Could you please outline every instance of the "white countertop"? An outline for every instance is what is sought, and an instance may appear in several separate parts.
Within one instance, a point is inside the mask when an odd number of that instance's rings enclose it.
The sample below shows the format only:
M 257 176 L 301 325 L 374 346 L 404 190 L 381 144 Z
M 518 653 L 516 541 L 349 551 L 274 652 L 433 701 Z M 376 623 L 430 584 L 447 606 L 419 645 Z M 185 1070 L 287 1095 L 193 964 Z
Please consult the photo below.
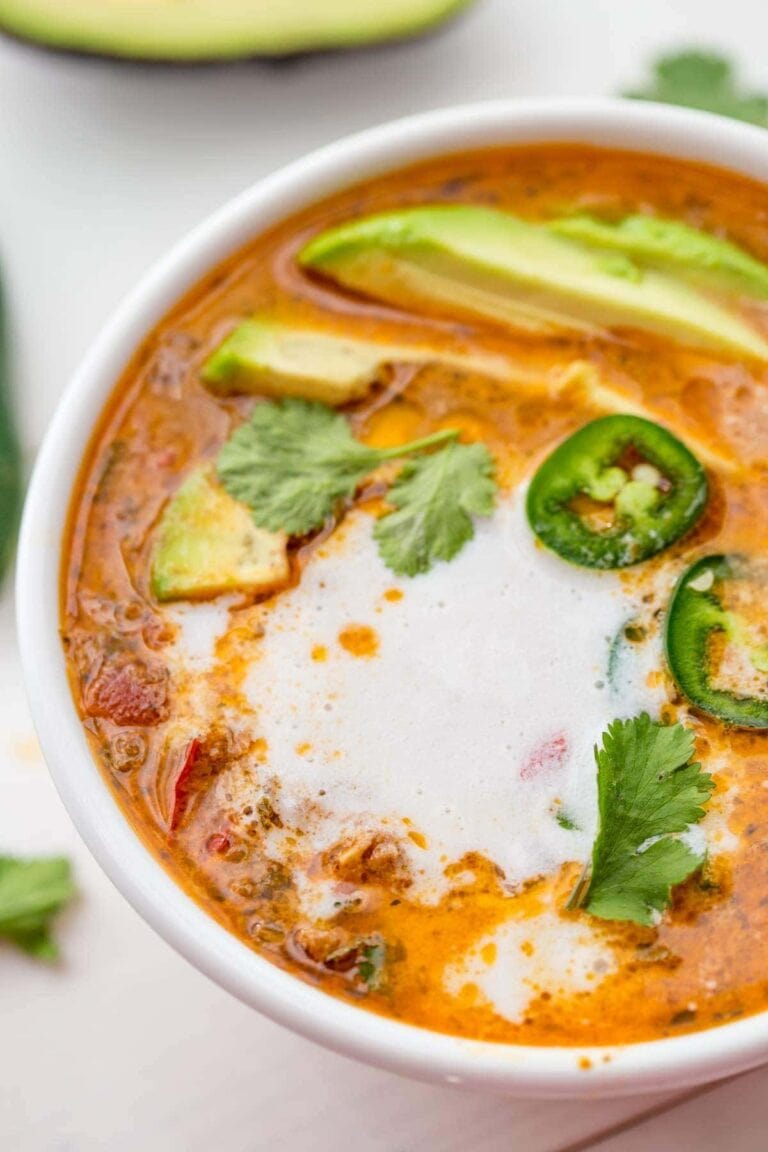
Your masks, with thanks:
M 640 79 L 645 61 L 662 47 L 694 43 L 722 47 L 741 57 L 746 79 L 768 88 L 765 48 L 768 17 L 762 0 L 484 0 L 441 34 L 420 42 L 347 56 L 203 69 L 158 69 L 61 58 L 0 43 L 0 253 L 14 338 L 14 374 L 25 444 L 32 456 L 66 380 L 101 323 L 146 267 L 207 212 L 266 172 L 309 149 L 351 131 L 417 110 L 496 96 L 610 93 Z M 80 842 L 53 790 L 34 740 L 20 681 L 9 590 L 0 604 L 0 851 L 64 851 L 74 856 L 82 897 L 58 925 L 66 962 L 49 970 L 0 947 L 0 1149 L 4 1152 L 252 1152 L 278 1146 L 286 1152 L 503 1152 L 647 1151 L 763 1152 L 768 1121 L 768 1071 L 753 1073 L 689 1099 L 657 1098 L 573 1104 L 492 1099 L 409 1082 L 329 1054 L 250 1012 L 193 970 L 152 933 L 107 882 Z

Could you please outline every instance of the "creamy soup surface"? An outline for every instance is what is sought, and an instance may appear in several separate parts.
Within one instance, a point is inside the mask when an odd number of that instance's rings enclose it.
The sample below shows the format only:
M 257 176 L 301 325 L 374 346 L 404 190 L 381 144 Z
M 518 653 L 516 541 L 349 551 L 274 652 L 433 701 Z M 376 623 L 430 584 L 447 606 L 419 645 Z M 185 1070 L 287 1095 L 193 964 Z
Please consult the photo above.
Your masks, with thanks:
M 768 725 L 734 723 L 700 700 L 682 672 L 692 625 L 671 640 L 670 605 L 681 577 L 702 557 L 739 557 L 758 567 L 768 543 L 768 368 L 758 353 L 607 316 L 560 325 L 452 313 L 455 304 L 360 290 L 298 259 L 308 241 L 339 224 L 414 206 L 479 205 L 535 224 L 587 215 L 611 224 L 630 216 L 658 217 L 733 243 L 757 261 L 768 261 L 768 192 L 733 174 L 650 156 L 555 145 L 452 155 L 353 188 L 288 219 L 213 271 L 149 335 L 117 384 L 84 462 L 62 555 L 62 633 L 74 695 L 94 753 L 128 819 L 181 886 L 249 947 L 303 979 L 370 1010 L 443 1032 L 512 1043 L 581 1045 L 646 1040 L 716 1025 L 768 1007 Z M 166 512 L 187 477 L 214 466 L 223 443 L 263 404 L 278 404 L 281 386 L 213 388 L 204 367 L 240 323 L 263 314 L 299 329 L 399 348 L 338 411 L 359 442 L 386 449 L 453 428 L 461 445 L 484 444 L 492 456 L 496 489 L 491 513 L 472 517 L 472 535 L 454 556 L 413 577 L 391 570 L 373 536 L 401 464 L 393 460 L 375 469 L 318 529 L 275 539 L 287 558 L 283 576 L 259 592 L 233 584 L 201 594 L 159 594 L 153 572 Z M 669 431 L 706 471 L 707 503 L 685 531 L 637 563 L 601 568 L 567 561 L 533 531 L 528 500 L 532 479 L 553 450 L 594 419 L 611 414 L 639 416 Z M 674 832 L 699 861 L 648 922 L 595 915 L 569 898 L 589 874 L 600 819 L 595 748 L 612 722 L 642 715 L 692 732 L 697 760 L 714 781 L 701 818 Z M 713 669 L 704 688 L 764 703 L 768 696 L 762 613 L 751 575 L 692 576 L 694 592 L 720 588 L 729 622 L 707 639 Z M 748 340 L 768 342 L 768 295 L 734 290 L 732 310 Z M 621 284 L 653 279 L 607 249 L 602 268 Z M 597 536 L 613 529 L 603 496 L 576 512 Z M 658 483 L 644 458 L 617 461 L 631 478 Z M 707 283 L 702 297 L 721 306 L 725 297 Z M 402 347 L 430 348 L 410 363 Z M 543 297 L 528 293 L 525 304 L 539 310 Z M 429 271 L 455 272 L 435 257 Z M 669 497 L 663 476 L 654 500 Z

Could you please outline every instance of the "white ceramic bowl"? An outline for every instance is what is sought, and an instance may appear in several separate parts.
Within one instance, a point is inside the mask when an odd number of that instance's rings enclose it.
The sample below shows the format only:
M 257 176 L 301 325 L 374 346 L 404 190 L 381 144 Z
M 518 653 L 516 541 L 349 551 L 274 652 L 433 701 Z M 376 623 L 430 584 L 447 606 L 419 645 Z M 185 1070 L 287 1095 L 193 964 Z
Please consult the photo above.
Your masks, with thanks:
M 93 854 L 126 898 L 167 941 L 191 962 L 245 1002 L 278 1021 L 345 1054 L 424 1079 L 537 1096 L 614 1095 L 683 1087 L 743 1070 L 768 1060 L 768 1012 L 695 1035 L 608 1048 L 521 1047 L 470 1041 L 428 1031 L 371 1014 L 313 988 L 261 958 L 205 914 L 172 880 L 137 838 L 118 807 L 90 753 L 70 694 L 59 636 L 59 558 L 70 493 L 94 423 L 135 347 L 175 301 L 216 263 L 277 220 L 349 184 L 430 156 L 483 146 L 571 140 L 716 163 L 768 182 L 768 132 L 707 115 L 653 105 L 624 102 L 560 101 L 490 103 L 433 112 L 385 125 L 317 151 L 262 181 L 209 218 L 147 275 L 98 338 L 62 399 L 39 456 L 26 503 L 19 550 L 17 606 L 23 665 L 33 713 L 45 757 L 66 807 Z

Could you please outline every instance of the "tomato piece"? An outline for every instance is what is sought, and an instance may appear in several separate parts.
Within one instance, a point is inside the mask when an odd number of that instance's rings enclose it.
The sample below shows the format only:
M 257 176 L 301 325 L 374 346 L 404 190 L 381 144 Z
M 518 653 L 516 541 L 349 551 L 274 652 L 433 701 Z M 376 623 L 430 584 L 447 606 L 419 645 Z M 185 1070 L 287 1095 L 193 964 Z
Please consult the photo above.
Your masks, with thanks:
M 84 692 L 84 710 L 91 716 L 104 718 L 121 727 L 144 727 L 158 724 L 167 717 L 167 671 L 158 665 L 147 665 L 139 660 L 123 659 L 116 661 L 107 661 L 100 666 Z
M 520 771 L 520 777 L 524 780 L 532 780 L 539 776 L 562 766 L 568 754 L 568 742 L 564 733 L 559 733 L 546 741 L 535 749 L 527 758 Z
M 228 851 L 231 845 L 230 837 L 223 833 L 214 833 L 206 840 L 206 849 L 213 854 L 223 854 Z

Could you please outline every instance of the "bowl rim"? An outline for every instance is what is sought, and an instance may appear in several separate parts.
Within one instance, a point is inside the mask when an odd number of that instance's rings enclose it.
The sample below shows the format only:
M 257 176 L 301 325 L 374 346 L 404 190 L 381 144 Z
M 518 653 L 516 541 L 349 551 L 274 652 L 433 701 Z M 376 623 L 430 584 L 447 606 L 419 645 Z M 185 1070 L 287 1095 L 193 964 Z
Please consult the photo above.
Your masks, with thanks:
M 276 1021 L 343 1054 L 417 1078 L 535 1096 L 615 1095 L 682 1088 L 751 1068 L 768 1059 L 768 1011 L 701 1032 L 627 1045 L 563 1047 L 519 1046 L 472 1040 L 434 1032 L 357 1008 L 306 983 L 251 950 L 205 912 L 176 884 L 132 829 L 91 755 L 71 696 L 59 634 L 59 561 L 70 496 L 80 463 L 102 409 L 123 368 L 144 337 L 191 286 L 258 231 L 341 188 L 433 156 L 488 146 L 575 142 L 707 162 L 768 182 L 768 132 L 697 111 L 609 99 L 492 100 L 418 114 L 349 136 L 302 157 L 261 180 L 203 221 L 150 270 L 114 313 L 92 345 L 59 402 L 37 458 L 24 509 L 17 561 L 16 612 L 23 671 L 33 718 L 47 764 L 65 806 L 90 851 L 119 890 L 150 925 L 187 960 L 246 1003 Z

